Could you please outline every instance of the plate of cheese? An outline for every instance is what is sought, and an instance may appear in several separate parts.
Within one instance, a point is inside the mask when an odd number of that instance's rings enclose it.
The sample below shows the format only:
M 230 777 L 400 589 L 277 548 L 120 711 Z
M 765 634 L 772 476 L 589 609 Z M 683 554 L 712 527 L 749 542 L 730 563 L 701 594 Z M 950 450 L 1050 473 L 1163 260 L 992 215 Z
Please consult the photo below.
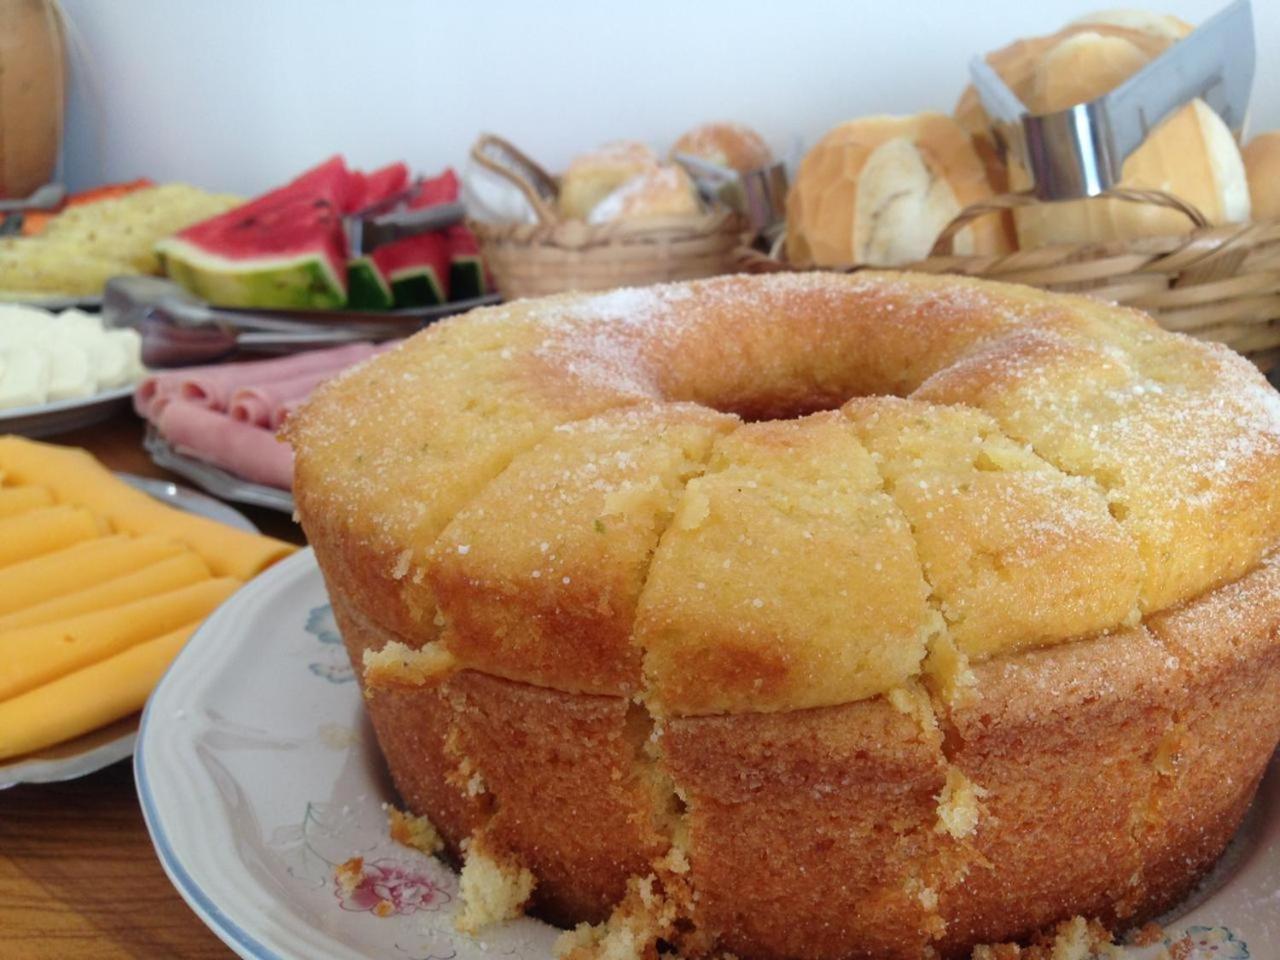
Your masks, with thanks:
M 250 578 L 294 549 L 289 545 L 257 534 L 252 525 L 231 507 L 168 482 L 111 473 L 85 451 L 0 436 L 0 787 L 81 777 L 132 753 L 140 708 L 162 672 L 205 617 Z
M 137 331 L 106 329 L 100 317 L 73 308 L 57 313 L 29 306 L 0 305 L 0 432 L 43 436 L 83 427 L 107 418 L 126 406 L 134 385 L 146 374 L 140 359 L 140 340 Z

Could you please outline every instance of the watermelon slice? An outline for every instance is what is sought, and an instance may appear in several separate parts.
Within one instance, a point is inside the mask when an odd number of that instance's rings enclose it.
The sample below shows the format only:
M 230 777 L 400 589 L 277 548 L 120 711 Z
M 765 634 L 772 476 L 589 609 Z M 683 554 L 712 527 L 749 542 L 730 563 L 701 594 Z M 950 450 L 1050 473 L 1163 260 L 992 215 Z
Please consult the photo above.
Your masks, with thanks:
M 447 228 L 446 232 L 449 242 L 450 264 L 449 270 L 451 299 L 456 300 L 470 300 L 487 294 L 493 288 L 481 258 L 477 240 L 474 234 L 466 225 L 460 223 Z
M 449 301 L 449 242 L 442 231 L 403 239 L 375 250 L 373 256 L 379 268 L 390 283 L 396 308 L 440 305 Z
M 348 305 L 358 309 L 388 309 L 394 305 L 394 296 L 388 280 L 368 256 L 351 259 L 347 267 Z M 405 163 L 396 162 L 366 175 L 357 171 L 352 175 L 356 183 L 352 191 L 350 211 L 359 211 L 385 202 L 406 190 L 409 174 Z
M 342 158 L 337 155 L 289 183 L 224 214 L 205 220 L 161 241 L 156 247 L 170 276 L 206 301 L 220 306 L 320 308 L 344 306 L 347 299 L 346 273 L 347 247 L 341 217 L 353 192 L 353 180 Z
M 349 268 L 351 305 L 366 309 L 402 308 L 439 305 L 448 301 L 450 286 L 450 247 L 444 231 L 405 238 L 379 247 L 352 262 Z M 440 176 L 422 181 L 415 187 L 407 204 L 408 209 L 420 209 L 456 201 L 459 195 L 459 183 L 453 171 L 447 168 Z
M 452 168 L 447 168 L 438 177 L 422 180 L 410 204 L 412 208 L 419 209 L 457 201 L 460 194 L 460 185 L 457 177 Z
M 408 167 L 402 162 L 396 162 L 367 174 L 352 170 L 350 194 L 346 208 L 346 212 L 356 212 L 386 201 L 406 190 L 409 179 Z

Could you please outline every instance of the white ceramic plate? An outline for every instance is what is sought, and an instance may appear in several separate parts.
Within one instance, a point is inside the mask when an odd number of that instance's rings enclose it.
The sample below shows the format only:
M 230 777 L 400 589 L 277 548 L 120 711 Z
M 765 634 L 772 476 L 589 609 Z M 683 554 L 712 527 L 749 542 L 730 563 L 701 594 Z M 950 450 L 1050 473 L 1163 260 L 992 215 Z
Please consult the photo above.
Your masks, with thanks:
M 104 391 L 89 397 L 71 399 L 35 406 L 0 410 L 0 433 L 17 434 L 33 438 L 53 435 L 89 426 L 107 419 L 129 406 L 135 387 L 127 386 Z
M 107 726 L 10 762 L 0 762 L 0 790 L 19 784 L 62 781 L 85 776 L 128 756 L 133 752 L 140 720 L 136 714 Z M 172 506 L 250 532 L 257 532 L 256 527 L 238 511 L 212 498 L 166 481 L 120 473 L 119 477 L 131 485 Z
M 383 804 L 397 800 L 383 769 L 312 553 L 307 549 L 249 583 L 214 614 L 188 643 L 154 693 L 145 712 L 134 768 L 143 810 L 160 862 L 186 901 L 216 934 L 243 958 L 372 958 L 380 960 L 491 960 L 495 955 L 548 960 L 556 930 L 526 918 L 485 932 L 481 941 L 456 932 L 451 924 L 457 903 L 457 876 L 441 862 L 389 841 Z M 1160 951 L 1182 940 L 1181 960 L 1280 960 L 1280 765 L 1274 763 L 1248 821 L 1214 875 L 1166 927 L 1166 943 L 1129 951 L 1133 960 L 1155 960 Z M 334 881 L 334 867 L 357 854 L 377 870 L 349 897 Z M 382 899 L 394 904 L 394 913 L 380 918 L 371 908 Z

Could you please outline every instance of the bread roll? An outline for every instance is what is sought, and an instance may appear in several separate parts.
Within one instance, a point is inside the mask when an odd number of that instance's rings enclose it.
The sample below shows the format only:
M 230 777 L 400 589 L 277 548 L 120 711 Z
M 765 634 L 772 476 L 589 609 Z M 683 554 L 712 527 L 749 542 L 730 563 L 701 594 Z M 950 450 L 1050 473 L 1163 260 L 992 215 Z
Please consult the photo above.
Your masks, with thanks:
M 611 192 L 637 175 L 652 169 L 659 163 L 655 152 L 645 144 L 633 141 L 618 141 L 575 157 L 561 179 L 558 206 L 560 215 L 567 219 L 586 219 L 592 209 Z
M 1256 136 L 1243 150 L 1243 160 L 1247 176 L 1253 220 L 1265 220 L 1280 219 L 1280 130 Z
M 691 155 L 722 166 L 745 172 L 769 166 L 774 162 L 772 151 L 759 134 L 745 125 L 729 122 L 714 122 L 701 125 L 686 132 L 676 141 L 671 151 L 672 160 L 678 154 Z
M 1083 32 L 1127 40 L 1149 58 L 1162 52 L 1193 28 L 1171 17 L 1160 17 L 1137 11 L 1121 10 L 1092 15 L 1074 23 L 1051 35 L 1021 39 L 986 55 L 985 59 L 1023 103 L 1029 106 L 1037 67 L 1046 54 L 1064 40 Z M 955 119 L 966 131 L 990 144 L 990 121 L 973 86 L 969 84 L 964 90 L 954 111 Z M 1167 34 L 1174 29 L 1182 29 L 1180 37 L 1170 38 Z
M 1068 26 L 1087 26 L 1091 27 L 1101 25 L 1114 26 L 1136 31 L 1147 36 L 1175 42 L 1188 35 L 1193 29 L 1192 25 L 1174 16 L 1133 9 L 1111 9 L 1091 13 L 1076 19 Z
M 1123 164 L 1121 186 L 1165 190 L 1197 206 L 1212 223 L 1237 222 L 1249 219 L 1249 197 L 1243 162 L 1230 130 L 1204 102 L 1197 99 L 1166 119 Z M 1045 53 L 1034 71 L 1027 105 L 1035 113 L 1049 113 L 1101 96 L 1124 81 L 1149 61 L 1151 56 L 1131 38 L 1085 30 L 1066 37 Z M 1105 242 L 1186 232 L 1192 225 L 1183 214 L 1158 206 L 1114 200 L 1096 199 L 1042 205 L 1015 210 L 1019 247 L 1028 248 L 1058 243 Z M 1017 191 L 1031 185 L 1030 175 L 1017 164 L 1010 166 L 1009 187 Z
M 701 212 L 701 206 L 694 183 L 686 172 L 680 166 L 663 164 L 635 176 L 610 193 L 591 210 L 587 217 L 588 223 L 597 224 L 618 221 L 635 221 L 674 216 L 694 216 Z
M 982 163 L 961 127 L 942 114 L 925 113 L 907 117 L 875 116 L 847 122 L 828 133 L 803 159 L 787 202 L 787 257 L 797 264 L 828 266 L 859 264 L 891 266 L 926 258 L 941 230 L 966 206 L 993 196 Z M 1010 246 L 998 218 L 986 217 L 975 222 L 956 235 L 955 250 L 963 254 L 998 252 Z

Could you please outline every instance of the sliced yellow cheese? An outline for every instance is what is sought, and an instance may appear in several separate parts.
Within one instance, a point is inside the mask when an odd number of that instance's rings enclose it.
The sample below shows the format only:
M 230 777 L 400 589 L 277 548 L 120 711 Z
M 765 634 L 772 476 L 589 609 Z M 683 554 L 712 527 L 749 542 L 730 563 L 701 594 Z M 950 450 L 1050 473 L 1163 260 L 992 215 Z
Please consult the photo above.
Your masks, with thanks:
M 0 518 L 6 517 L 41 507 L 50 506 L 54 503 L 53 497 L 47 489 L 39 486 L 28 485 L 11 487 L 0 489 Z
M 69 547 L 0 569 L 0 616 L 43 603 L 51 599 L 75 593 L 94 585 L 133 572 L 167 557 L 174 556 L 188 549 L 177 541 L 157 536 L 130 537 L 118 535 L 80 542 Z
M 40 443 L 15 436 L 0 437 L 0 466 L 11 484 L 37 484 L 47 486 L 59 502 L 80 504 L 106 519 L 117 532 L 163 534 L 183 541 L 206 560 L 215 574 L 247 579 L 292 552 L 296 548 L 279 540 L 252 534 L 194 515 L 178 511 L 125 484 L 83 450 Z
M 64 504 L 27 511 L 0 520 L 0 567 L 36 557 L 100 535 L 103 531 L 97 518 L 85 507 Z
M 138 600 L 163 594 L 196 582 L 209 579 L 211 575 L 205 562 L 193 552 L 183 552 L 131 573 L 111 579 L 79 591 L 49 600 L 0 617 L 0 633 L 24 627 L 63 620 L 77 615 L 123 605 Z
M 168 593 L 108 609 L 84 614 L 55 622 L 17 629 L 0 634 L 0 700 L 17 695 L 123 651 L 143 641 L 150 640 L 203 617 L 240 586 L 240 582 L 229 577 L 195 583 Z
M 198 624 L 193 622 L 154 639 L 140 643 L 115 655 L 0 703 L 0 759 L 21 755 L 75 737 L 126 716 L 141 708 L 150 692 Z

